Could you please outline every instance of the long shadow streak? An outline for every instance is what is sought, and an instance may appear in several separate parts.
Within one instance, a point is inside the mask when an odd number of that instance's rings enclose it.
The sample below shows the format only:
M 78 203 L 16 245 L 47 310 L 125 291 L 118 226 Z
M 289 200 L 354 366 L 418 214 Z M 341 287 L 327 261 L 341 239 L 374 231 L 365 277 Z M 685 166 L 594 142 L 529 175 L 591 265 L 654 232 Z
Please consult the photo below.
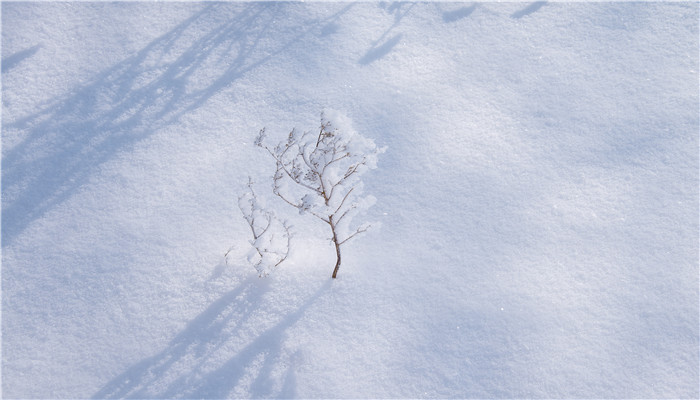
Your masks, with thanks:
M 537 11 L 542 7 L 547 4 L 547 1 L 538 1 L 530 4 L 524 8 L 512 14 L 511 17 L 515 19 L 519 19 L 524 17 Z
M 214 370 L 210 368 L 217 363 L 222 347 L 231 344 L 233 339 L 245 331 L 249 320 L 256 312 L 267 287 L 258 277 L 251 277 L 241 283 L 238 287 L 222 296 L 194 319 L 170 343 L 166 349 L 135 364 L 109 382 L 91 398 L 93 399 L 114 398 L 223 398 L 238 385 L 250 367 L 262 357 L 263 361 L 248 391 L 255 397 L 277 397 L 294 393 L 296 383 L 292 365 L 288 368 L 281 384 L 280 393 L 273 393 L 272 374 L 281 361 L 283 340 L 287 330 L 299 320 L 313 303 L 331 287 L 331 281 L 326 282 L 297 309 L 247 344 L 230 359 Z
M 274 386 L 271 381 L 271 374 L 279 359 L 282 345 L 286 331 L 298 321 L 312 304 L 331 287 L 332 281 L 328 280 L 294 312 L 288 315 L 276 325 L 266 331 L 242 349 L 232 358 L 220 367 L 204 376 L 194 385 L 190 381 L 187 387 L 191 388 L 184 397 L 189 398 L 226 398 L 232 389 L 239 383 L 246 373 L 247 367 L 251 367 L 260 356 L 264 357 L 263 363 L 250 387 L 250 394 L 256 397 L 279 397 L 272 390 Z M 178 394 L 182 394 L 181 389 L 185 386 L 175 385 L 173 388 L 163 393 L 163 398 L 174 397 Z M 282 391 L 289 392 L 290 379 L 288 374 L 287 381 L 283 384 Z
M 389 7 L 389 11 L 394 12 L 395 18 L 393 23 L 371 46 L 364 55 L 358 62 L 361 65 L 367 65 L 382 58 L 390 52 L 401 40 L 403 36 L 401 33 L 395 35 L 389 39 L 386 39 L 389 34 L 397 27 L 399 26 L 403 18 L 410 13 L 411 9 L 415 6 L 415 3 L 411 3 L 409 7 L 402 13 L 400 9 L 403 3 L 396 3 Z
M 248 302 L 256 303 L 264 292 L 261 286 L 256 284 L 256 279 L 251 278 L 241 283 L 236 289 L 227 293 L 214 302 L 204 311 L 189 323 L 186 328 L 173 339 L 166 349 L 156 355 L 147 358 L 134 365 L 108 383 L 92 397 L 96 399 L 107 398 L 129 398 L 150 397 L 147 392 L 156 381 L 176 363 L 183 359 L 190 352 L 200 352 L 205 344 L 217 348 L 225 338 L 221 337 L 222 329 L 232 322 L 238 327 L 242 326 L 250 317 L 252 309 L 245 311 L 246 304 L 235 301 L 241 296 Z M 236 317 L 235 321 L 231 320 Z

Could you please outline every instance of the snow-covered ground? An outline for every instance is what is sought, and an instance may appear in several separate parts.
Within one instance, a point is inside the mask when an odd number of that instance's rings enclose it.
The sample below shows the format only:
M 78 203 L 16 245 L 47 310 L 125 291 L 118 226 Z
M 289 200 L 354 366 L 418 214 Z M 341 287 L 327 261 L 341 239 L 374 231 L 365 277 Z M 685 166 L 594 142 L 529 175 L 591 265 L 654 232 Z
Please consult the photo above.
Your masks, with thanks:
M 56 398 L 397 397 L 698 398 L 698 236 L 698 3 L 372 3 L 2 2 L 2 393 L 4 398 Z M 252 142 L 263 126 L 274 141 L 284 138 L 291 128 L 317 130 L 320 110 L 329 107 L 346 113 L 359 133 L 388 148 L 375 170 L 364 175 L 365 191 L 378 199 L 365 218 L 383 225 L 345 244 L 339 279 L 329 279 L 336 258 L 324 225 L 297 215 L 269 191 L 275 162 Z M 290 258 L 265 280 L 245 260 L 250 233 L 236 203 L 251 175 L 270 205 L 296 225 Z M 222 255 L 232 247 L 227 266 Z

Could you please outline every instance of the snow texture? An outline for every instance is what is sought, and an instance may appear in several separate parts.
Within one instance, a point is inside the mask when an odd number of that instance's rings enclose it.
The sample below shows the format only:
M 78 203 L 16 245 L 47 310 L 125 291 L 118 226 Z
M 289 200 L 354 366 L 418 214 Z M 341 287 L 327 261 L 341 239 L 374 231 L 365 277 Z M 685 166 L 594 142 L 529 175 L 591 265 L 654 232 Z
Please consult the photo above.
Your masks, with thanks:
M 19 398 L 699 398 L 699 371 L 698 42 L 698 2 L 495 3 L 155 2 L 2 2 L 2 397 Z M 301 216 L 272 194 L 270 157 L 254 144 L 257 132 L 265 126 L 269 144 L 284 140 L 292 127 L 317 129 L 321 109 L 338 109 L 355 132 L 388 149 L 363 177 L 364 192 L 377 200 L 361 219 L 383 224 L 345 244 L 339 279 L 329 279 L 336 258 L 322 222 Z M 250 175 L 280 221 L 296 217 L 291 253 L 274 273 L 262 279 L 246 260 L 251 232 L 237 205 Z

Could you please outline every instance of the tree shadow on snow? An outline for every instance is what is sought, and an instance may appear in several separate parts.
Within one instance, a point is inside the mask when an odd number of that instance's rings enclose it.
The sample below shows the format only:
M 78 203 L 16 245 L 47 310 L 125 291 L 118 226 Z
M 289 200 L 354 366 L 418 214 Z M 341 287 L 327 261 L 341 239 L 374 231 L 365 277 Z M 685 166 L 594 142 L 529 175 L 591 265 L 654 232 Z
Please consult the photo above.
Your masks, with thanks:
M 267 41 L 277 16 L 284 13 L 284 3 L 253 3 L 237 4 L 215 3 L 205 5 L 197 12 L 135 54 L 97 75 L 94 79 L 75 89 L 66 97 L 54 100 L 36 113 L 3 125 L 3 132 L 18 132 L 24 139 L 3 155 L 2 162 L 2 245 L 8 244 L 33 221 L 71 196 L 99 166 L 153 133 L 179 121 L 181 117 L 205 104 L 210 98 L 245 74 L 278 55 L 309 31 L 284 36 L 284 41 Z M 37 51 L 37 46 L 11 57 L 9 64 L 17 64 Z
M 452 11 L 442 12 L 443 21 L 447 23 L 455 22 L 462 19 L 467 17 L 473 13 L 480 4 L 476 3 L 472 5 L 467 7 L 462 7 L 458 9 Z
M 20 64 L 25 60 L 32 57 L 34 55 L 41 49 L 41 45 L 36 45 L 29 48 L 18 52 L 11 55 L 7 57 L 2 59 L 1 65 L 1 69 L 2 73 L 7 72 L 16 67 Z
M 387 38 L 392 31 L 400 24 L 402 20 L 411 10 L 415 5 L 415 3 L 410 4 L 406 10 L 402 11 L 401 9 L 406 3 L 397 2 L 399 3 L 392 3 L 385 11 L 394 15 L 394 22 L 372 45 L 365 54 L 358 62 L 361 65 L 368 65 L 382 58 L 391 52 L 392 49 L 401 41 L 403 34 L 399 33 L 388 39 Z
M 255 332 L 262 311 L 259 306 L 268 288 L 267 282 L 251 276 L 233 290 L 223 295 L 189 323 L 185 329 L 176 336 L 164 350 L 135 364 L 104 386 L 92 398 L 227 398 L 233 389 L 246 390 L 246 397 L 264 397 L 291 398 L 296 396 L 296 383 L 295 368 L 301 357 L 299 351 L 291 353 L 282 347 L 287 330 L 297 322 L 311 305 L 331 287 L 331 281 L 327 282 L 299 306 L 261 334 Z M 227 354 L 232 356 L 226 362 Z
M 363 65 L 367 65 L 375 61 L 380 59 L 389 53 L 400 41 L 402 37 L 402 34 L 398 34 L 393 37 L 382 44 L 378 46 L 374 47 L 374 46 L 360 59 L 359 63 Z
M 542 7 L 547 4 L 547 1 L 537 1 L 539 2 L 534 2 L 530 4 L 524 8 L 512 14 L 511 17 L 515 19 L 519 19 L 531 14 L 537 11 Z

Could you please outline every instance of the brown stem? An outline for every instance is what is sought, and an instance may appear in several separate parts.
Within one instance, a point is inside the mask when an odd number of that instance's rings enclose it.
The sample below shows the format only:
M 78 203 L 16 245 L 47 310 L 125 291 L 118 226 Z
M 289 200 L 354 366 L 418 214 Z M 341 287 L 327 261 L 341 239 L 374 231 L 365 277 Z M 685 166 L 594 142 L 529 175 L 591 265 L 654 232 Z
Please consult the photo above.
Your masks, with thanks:
M 333 216 L 329 216 L 329 224 L 331 228 L 333 236 L 333 242 L 335 246 L 337 259 L 335 267 L 332 276 L 333 279 L 336 279 L 337 275 L 341 262 L 340 242 L 338 240 L 333 220 Z
M 336 279 L 337 274 L 341 263 L 341 255 L 340 250 L 340 246 L 336 241 L 335 245 L 337 257 L 337 261 L 333 272 L 332 278 L 335 279 Z

